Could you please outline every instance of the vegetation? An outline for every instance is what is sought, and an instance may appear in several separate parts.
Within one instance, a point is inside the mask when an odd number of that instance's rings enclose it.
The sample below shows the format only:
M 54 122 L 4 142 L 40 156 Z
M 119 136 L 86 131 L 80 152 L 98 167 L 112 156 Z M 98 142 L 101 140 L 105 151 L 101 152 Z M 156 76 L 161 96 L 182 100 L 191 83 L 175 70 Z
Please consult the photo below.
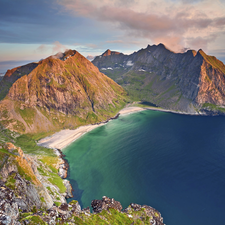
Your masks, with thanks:
M 48 180 L 54 185 L 56 185 L 59 189 L 61 193 L 65 193 L 66 192 L 66 188 L 63 183 L 63 180 L 57 175 L 59 174 L 55 174 L 53 173 Z
M 204 103 L 202 106 L 203 109 L 209 109 L 207 110 L 217 111 L 223 113 L 225 113 L 225 108 L 223 108 L 220 106 L 218 106 L 214 104 L 208 103 Z

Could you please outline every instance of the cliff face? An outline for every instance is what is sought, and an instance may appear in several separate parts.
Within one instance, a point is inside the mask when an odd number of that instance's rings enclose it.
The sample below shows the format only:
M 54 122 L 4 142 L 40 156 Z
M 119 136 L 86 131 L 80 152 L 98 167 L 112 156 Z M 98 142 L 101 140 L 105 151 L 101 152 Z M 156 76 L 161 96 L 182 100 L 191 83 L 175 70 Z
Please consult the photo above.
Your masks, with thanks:
M 36 132 L 52 130 L 56 130 L 60 128 L 73 128 L 86 123 L 96 123 L 114 116 L 118 110 L 124 106 L 126 93 L 121 87 L 112 80 L 103 74 L 90 62 L 76 51 L 69 50 L 64 53 L 49 57 L 41 61 L 28 75 L 24 75 L 13 84 L 8 93 L 6 98 L 1 103 L 1 114 L 2 122 L 7 128 L 21 132 Z M 17 127 L 21 128 L 19 131 Z
M 167 49 L 163 44 L 157 45 L 149 46 L 145 49 L 142 49 L 130 55 L 118 54 L 106 54 L 104 53 L 93 60 L 93 64 L 97 66 L 100 70 L 113 79 L 127 90 L 133 99 L 138 100 L 149 101 L 159 106 L 170 109 L 183 111 L 190 113 L 196 113 L 196 110 L 203 108 L 205 103 L 222 106 L 225 105 L 225 91 L 224 87 L 225 81 L 225 65 L 214 57 L 206 55 L 202 50 L 197 51 L 191 50 L 184 53 L 175 53 Z

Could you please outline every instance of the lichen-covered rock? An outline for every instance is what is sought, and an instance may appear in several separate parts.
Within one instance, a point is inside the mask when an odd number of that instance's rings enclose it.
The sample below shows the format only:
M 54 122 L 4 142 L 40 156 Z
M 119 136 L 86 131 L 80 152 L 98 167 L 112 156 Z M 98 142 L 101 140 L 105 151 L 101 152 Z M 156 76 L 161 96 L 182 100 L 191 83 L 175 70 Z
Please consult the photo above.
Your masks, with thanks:
M 122 209 L 122 206 L 120 202 L 116 201 L 112 198 L 109 198 L 105 196 L 104 197 L 103 195 L 102 200 L 94 200 L 91 202 L 91 206 L 92 206 L 94 212 L 97 213 L 101 212 L 103 210 L 108 210 L 109 208 L 113 208 L 119 211 L 123 210 Z
M 74 200 L 70 202 L 69 205 L 70 210 L 73 214 L 78 215 L 80 212 L 81 214 L 81 207 L 79 203 L 77 203 L 79 202 Z
M 130 211 L 133 209 L 135 211 L 139 211 L 144 210 L 144 211 L 146 214 L 150 219 L 151 224 L 158 225 L 163 225 L 163 218 L 161 216 L 160 212 L 153 208 L 149 206 L 145 205 L 141 205 L 133 203 L 131 203 L 129 207 L 125 209 L 124 208 L 124 212 L 130 215 Z

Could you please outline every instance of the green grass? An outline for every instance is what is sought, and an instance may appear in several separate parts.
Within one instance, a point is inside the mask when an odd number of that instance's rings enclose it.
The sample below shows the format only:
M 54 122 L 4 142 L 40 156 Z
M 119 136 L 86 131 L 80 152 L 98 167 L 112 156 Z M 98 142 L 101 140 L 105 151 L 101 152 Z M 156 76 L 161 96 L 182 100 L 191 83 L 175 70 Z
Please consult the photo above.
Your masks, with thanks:
M 45 203 L 46 202 L 44 198 L 45 197 L 40 197 L 41 202 Z
M 40 162 L 41 161 L 47 165 L 54 173 L 57 173 L 58 172 L 58 168 L 57 170 L 56 165 L 58 161 L 58 157 L 56 155 L 54 156 L 43 156 L 40 158 Z
M 59 202 L 55 201 L 54 204 L 59 207 L 61 204 L 61 202 Z
M 176 89 L 176 85 L 172 84 L 174 85 L 171 86 L 165 91 L 157 96 L 157 98 L 160 98 L 167 93 L 175 89 Z
M 52 173 L 50 178 L 47 179 L 52 183 L 52 184 L 57 186 L 59 189 L 60 193 L 64 193 L 66 192 L 66 188 L 63 183 L 63 180 L 56 174 Z
M 131 218 L 126 214 L 118 211 L 112 208 L 110 208 L 109 211 L 105 210 L 104 209 L 101 213 L 95 214 L 91 214 L 90 216 L 82 215 L 80 217 L 74 216 L 75 224 L 80 224 L 78 225 L 87 224 L 105 224 L 125 225 L 136 224 L 147 224 L 151 225 L 150 223 L 150 219 L 146 214 L 145 210 L 138 211 L 130 210 L 130 212 L 129 214 L 133 216 Z
M 11 175 L 9 175 L 5 184 L 7 187 L 13 190 L 15 190 L 15 184 L 16 180 L 14 178 L 16 174 L 14 171 Z
M 208 103 L 204 103 L 202 106 L 202 108 L 209 108 L 210 110 L 217 111 L 224 113 L 225 113 L 225 108 L 223 108 L 214 104 Z
M 29 221 L 29 225 L 38 225 L 36 224 L 41 225 L 46 225 L 46 223 L 42 220 L 40 216 L 35 216 L 37 215 L 32 216 L 34 215 L 30 215 L 28 216 L 23 218 L 21 221 L 22 223 L 24 220 L 28 220 Z
M 49 186 L 45 187 L 47 188 L 50 193 L 50 194 L 54 196 L 54 194 Z
M 33 136 L 28 134 L 23 134 L 16 138 L 15 139 L 15 145 L 22 148 L 25 153 L 32 154 L 40 155 L 42 154 L 50 156 L 55 156 L 54 151 L 52 149 L 48 149 L 37 145 L 35 140 L 31 137 Z

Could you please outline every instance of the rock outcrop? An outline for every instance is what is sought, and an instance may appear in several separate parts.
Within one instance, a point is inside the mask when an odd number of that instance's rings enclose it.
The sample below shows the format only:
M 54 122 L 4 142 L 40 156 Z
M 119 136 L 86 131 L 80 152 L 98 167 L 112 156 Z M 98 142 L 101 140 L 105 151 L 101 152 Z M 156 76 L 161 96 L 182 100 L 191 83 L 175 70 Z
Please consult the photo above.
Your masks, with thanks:
M 103 195 L 102 200 L 93 200 L 91 204 L 92 207 L 94 212 L 97 213 L 103 212 L 101 211 L 104 210 L 109 210 L 109 208 L 112 208 L 117 210 L 120 211 L 122 210 L 122 206 L 120 202 L 116 201 L 112 198 L 109 198 L 105 196 L 104 197 Z
M 193 50 L 189 50 L 184 53 L 175 53 L 166 48 L 163 44 L 150 46 L 149 44 L 146 49 L 142 49 L 130 55 L 118 54 L 113 54 L 108 50 L 100 56 L 97 56 L 92 62 L 104 73 L 110 77 L 127 90 L 132 100 L 147 101 L 151 102 L 161 107 L 168 109 L 181 111 L 193 114 L 199 113 L 201 109 L 206 107 L 205 103 L 206 103 L 218 106 L 225 106 L 225 65 L 215 57 L 206 55 L 201 49 L 197 52 Z M 208 110 L 212 111 L 213 105 Z M 225 111 L 223 109 L 219 111 Z
M 120 203 L 111 198 L 105 197 L 101 200 L 93 200 L 92 202 L 94 207 L 93 210 L 97 209 L 96 208 L 96 204 L 98 201 L 98 210 L 91 214 L 89 208 L 81 210 L 81 208 L 78 202 L 74 200 L 69 203 L 63 203 L 58 207 L 54 206 L 46 211 L 33 209 L 31 212 L 23 213 L 19 213 L 18 207 L 16 203 L 14 203 L 14 195 L 8 188 L 4 188 L 4 197 L 8 197 L 7 198 L 2 205 L 4 205 L 0 209 L 0 223 L 3 224 L 17 225 L 22 224 L 53 224 L 51 225 L 60 224 L 139 224 L 141 223 L 155 225 L 163 225 L 163 219 L 158 211 L 151 207 L 146 205 L 142 206 L 137 204 L 132 203 L 129 207 L 122 211 L 121 212 L 122 207 Z M 2 195 L 2 191 L 0 189 L 0 195 Z M 108 207 L 104 207 L 108 204 L 109 203 Z
M 57 178 L 54 173 L 40 161 L 34 156 L 28 155 L 23 153 L 22 149 L 17 147 L 11 143 L 7 143 L 5 146 L 5 150 L 7 150 L 9 156 L 5 162 L 1 166 L 0 172 L 1 184 L 0 190 L 2 190 L 1 196 L 5 195 L 6 197 L 2 197 L 2 199 L 6 199 L 8 195 L 9 191 L 6 187 L 10 188 L 13 194 L 10 194 L 11 203 L 16 204 L 21 211 L 26 212 L 32 211 L 33 207 L 39 209 L 42 207 L 47 208 L 47 209 L 52 207 L 54 203 L 58 201 L 66 203 L 65 197 L 71 197 L 71 187 L 68 181 L 64 181 L 64 192 L 60 191 L 60 188 L 52 182 L 56 179 L 59 181 L 60 177 Z M 63 179 L 61 182 L 63 186 Z

